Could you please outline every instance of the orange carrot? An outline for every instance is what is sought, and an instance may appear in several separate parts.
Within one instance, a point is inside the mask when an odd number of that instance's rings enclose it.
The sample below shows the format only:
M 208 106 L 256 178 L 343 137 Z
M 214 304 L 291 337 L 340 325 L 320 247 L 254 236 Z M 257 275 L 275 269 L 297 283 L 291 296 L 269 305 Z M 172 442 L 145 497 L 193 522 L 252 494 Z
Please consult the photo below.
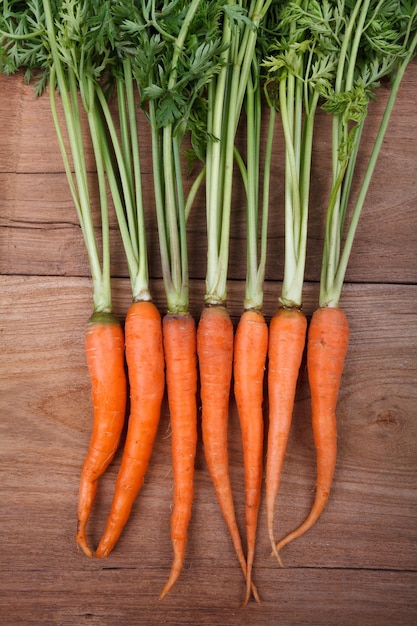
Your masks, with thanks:
M 215 488 L 220 508 L 230 533 L 233 545 L 246 580 L 247 572 L 247 567 L 235 514 L 229 471 L 228 458 L 228 418 L 230 390 L 233 362 L 233 326 L 226 307 L 219 305 L 205 307 L 201 316 L 197 332 L 197 350 L 199 362 L 202 410 L 202 434 L 205 456 L 209 472 Z M 255 598 L 260 601 L 256 590 L 252 582 L 252 588 Z
M 266 508 L 268 533 L 272 548 L 279 561 L 279 556 L 276 550 L 273 527 L 275 502 L 277 497 L 284 458 L 291 425 L 297 380 L 305 343 L 307 322 L 303 313 L 297 308 L 279 308 L 270 322 L 268 356 L 269 360 L 268 371 L 269 421 L 267 448 L 266 479 Z
M 174 505 L 171 518 L 171 536 L 174 553 L 174 557 L 169 578 L 160 595 L 161 600 L 170 591 L 180 575 L 184 562 L 188 527 L 191 517 L 192 504 L 194 495 L 194 465 L 197 441 L 197 407 L 196 402 L 197 380 L 196 333 L 195 322 L 189 313 L 180 314 L 168 313 L 163 320 L 163 335 L 169 408 L 172 433 L 172 457 L 174 481 Z
M 135 499 L 142 486 L 150 458 L 160 418 L 160 412 L 164 391 L 164 360 L 162 340 L 162 326 L 159 312 L 151 301 L 140 301 L 132 303 L 127 314 L 125 327 L 126 351 L 130 385 L 130 414 L 123 456 L 116 482 L 115 491 L 110 512 L 105 530 L 95 554 L 99 558 L 106 557 L 114 547 L 128 519 Z
M 312 527 L 318 519 L 325 507 L 328 500 L 333 478 L 336 463 L 337 437 L 336 416 L 335 412 L 343 369 L 349 340 L 349 328 L 347 319 L 343 311 L 339 308 L 324 307 L 317 310 L 314 314 L 309 328 L 307 350 L 307 366 L 311 393 L 312 413 L 312 425 L 317 455 L 317 479 L 315 499 L 311 511 L 303 523 L 295 530 L 282 539 L 275 547 L 278 551 L 293 540 L 299 537 Z
M 252 569 L 254 558 L 258 517 L 261 495 L 263 464 L 263 440 L 264 432 L 263 409 L 263 385 L 268 342 L 268 327 L 261 312 L 254 310 L 246 310 L 242 315 L 235 334 L 234 351 L 234 390 L 239 416 L 242 435 L 245 478 L 245 505 L 247 548 L 247 585 L 244 606 L 249 601 L 251 589 Z
M 98 480 L 111 462 L 118 447 L 121 433 L 124 423 L 126 407 L 126 379 L 124 357 L 124 337 L 122 327 L 111 313 L 96 313 L 90 319 L 87 325 L 85 341 L 86 356 L 91 382 L 94 413 L 93 429 L 88 452 L 84 461 L 81 473 L 78 504 L 78 521 L 76 541 L 86 555 L 91 557 L 93 553 L 88 544 L 86 534 L 86 526 L 91 513 L 96 493 Z

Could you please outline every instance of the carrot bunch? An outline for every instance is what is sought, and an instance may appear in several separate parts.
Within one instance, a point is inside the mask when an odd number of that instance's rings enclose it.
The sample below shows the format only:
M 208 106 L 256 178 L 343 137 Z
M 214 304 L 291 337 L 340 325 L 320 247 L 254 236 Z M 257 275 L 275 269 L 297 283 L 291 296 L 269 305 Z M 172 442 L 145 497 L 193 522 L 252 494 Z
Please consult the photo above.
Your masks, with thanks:
M 268 534 L 274 554 L 280 560 L 275 546 L 274 525 L 274 511 L 292 419 L 298 375 L 304 351 L 307 321 L 302 309 L 302 301 L 306 253 L 309 204 L 310 177 L 314 124 L 320 93 L 316 87 L 319 80 L 322 86 L 328 82 L 330 72 L 329 63 L 321 61 L 320 37 L 315 41 L 310 41 L 308 29 L 285 7 L 279 15 L 279 28 L 280 38 L 273 47 L 264 63 L 268 71 L 266 91 L 270 106 L 275 106 L 279 110 L 284 139 L 285 153 L 285 204 L 284 209 L 285 231 L 285 249 L 284 272 L 279 307 L 271 321 L 269 330 L 268 369 L 269 422 L 267 444 L 266 475 L 266 509 Z
M 172 564 L 159 598 L 164 598 L 179 578 L 184 563 L 194 497 L 198 415 L 197 389 L 200 382 L 202 436 L 207 468 L 245 581 L 244 605 L 259 596 L 253 577 L 264 466 L 265 371 L 269 406 L 265 471 L 266 531 L 273 553 L 281 564 L 280 550 L 314 526 L 329 500 L 337 459 L 336 409 L 349 339 L 349 323 L 339 303 L 358 222 L 404 72 L 417 50 L 417 6 L 373 0 L 316 3 L 308 0 L 231 2 L 176 1 L 111 3 L 70 0 L 61 3 L 43 2 L 4 4 L 0 27 L 0 61 L 9 72 L 25 66 L 28 78 L 37 73 L 39 94 L 49 84 L 50 106 L 63 162 L 88 255 L 93 288 L 93 312 L 86 326 L 85 347 L 94 407 L 91 439 L 81 470 L 78 503 L 76 542 L 88 557 L 107 558 L 125 528 L 146 475 L 157 435 L 163 398 L 167 391 L 172 437 L 173 501 L 171 518 Z M 300 367 L 305 350 L 311 398 L 311 417 L 317 460 L 316 494 L 308 516 L 296 529 L 277 542 L 274 527 L 275 512 L 290 430 Z M 327 205 L 318 307 L 309 324 L 302 309 L 316 112 L 321 106 L 332 118 L 331 154 L 332 174 Z M 277 309 L 268 326 L 263 309 L 272 159 L 278 118 L 283 132 L 285 249 L 283 279 Z M 227 307 L 228 264 L 235 162 L 239 169 L 245 198 L 246 276 L 243 311 L 235 329 Z M 187 222 L 196 194 L 205 181 L 207 248 L 204 307 L 197 327 L 190 310 Z M 142 140 L 137 115 L 147 121 L 152 155 L 153 195 L 166 306 L 163 317 L 152 298 L 149 274 L 142 163 Z M 125 422 L 128 393 L 131 399 L 126 435 L 108 519 L 96 550 L 91 548 L 86 534 L 99 480 L 115 456 Z M 132 300 L 123 327 L 113 314 L 111 293 L 109 199 L 115 212 L 129 273 Z M 246 551 L 241 538 L 229 469 L 228 416 L 233 389 L 241 427 L 245 492 Z M 351 192 L 370 100 L 382 78 L 390 76 L 391 88 L 371 155 L 357 194 Z M 85 140 L 91 145 L 95 168 L 94 181 L 99 194 L 99 226 L 94 224 Z M 186 139 L 202 165 L 186 191 L 184 160 Z M 242 119 L 247 151 L 236 146 L 236 132 Z M 266 126 L 266 150 L 261 164 L 261 137 Z M 64 115 L 57 112 L 60 98 Z
M 245 605 L 248 601 L 251 589 L 256 600 L 260 599 L 251 578 L 254 534 L 256 530 L 257 508 L 259 489 L 261 450 L 260 446 L 261 428 L 258 398 L 258 416 L 254 425 L 248 423 L 249 418 L 240 411 L 243 435 L 246 445 L 249 436 L 256 435 L 253 452 L 245 455 L 247 496 L 255 484 L 254 515 L 247 514 L 249 568 L 243 549 L 236 517 L 228 464 L 228 415 L 233 366 L 234 337 L 233 326 L 227 308 L 227 271 L 228 265 L 235 138 L 246 93 L 254 61 L 259 26 L 269 7 L 270 1 L 257 0 L 252 2 L 227 3 L 223 20 L 221 69 L 208 84 L 208 108 L 206 125 L 208 136 L 205 156 L 206 172 L 207 269 L 206 274 L 205 304 L 197 329 L 197 344 L 201 389 L 202 415 L 202 435 L 206 460 L 220 507 L 231 537 L 234 548 L 246 580 Z M 237 336 L 237 359 L 235 363 L 239 404 L 241 400 L 239 374 L 245 375 L 247 363 L 241 361 L 251 326 L 245 319 L 242 323 Z M 262 363 L 265 353 L 262 344 L 255 349 L 260 353 L 261 368 L 256 364 L 258 381 L 262 374 Z M 260 327 L 264 344 L 266 328 L 261 319 Z M 252 199 L 251 215 L 257 211 Z M 260 273 L 260 284 L 262 282 L 263 261 Z M 253 507 L 248 499 L 247 506 Z
M 38 80 L 37 91 L 38 95 L 49 82 L 50 107 L 65 171 L 83 236 L 90 266 L 93 288 L 93 313 L 87 324 L 85 343 L 86 359 L 90 376 L 94 414 L 91 438 L 81 471 L 79 491 L 76 541 L 86 555 L 92 556 L 86 533 L 87 524 L 93 507 L 98 481 L 113 459 L 118 447 L 125 420 L 127 389 L 124 358 L 124 333 L 120 324 L 112 312 L 110 271 L 110 247 L 106 167 L 102 146 L 100 113 L 95 87 L 106 75 L 108 58 L 90 31 L 91 22 L 102 17 L 99 7 L 98 13 L 85 3 L 77 8 L 69 2 L 58 7 L 48 0 L 43 0 L 43 11 L 36 11 L 36 7 L 27 5 L 20 21 L 12 10 L 8 12 L 8 27 L 18 23 L 23 31 L 8 33 L 11 56 L 19 67 L 17 59 L 26 67 L 28 76 L 37 75 Z M 100 236 L 96 233 L 91 203 L 91 189 L 86 152 L 92 146 L 96 175 L 94 180 L 99 192 L 100 218 Z M 82 126 L 81 109 L 87 118 L 87 133 Z M 83 47 L 89 48 L 89 56 L 83 59 L 81 52 Z M 63 116 L 58 113 L 58 99 L 62 104 Z M 16 47 L 18 43 L 22 46 L 19 58 Z M 30 54 L 32 44 L 36 49 L 36 55 Z
M 93 314 L 88 322 L 85 342 L 87 363 L 91 379 L 94 416 L 91 440 L 81 471 L 78 505 L 77 543 L 86 555 L 106 556 L 114 546 L 127 520 L 147 469 L 158 424 L 164 389 L 164 364 L 160 313 L 152 302 L 149 286 L 142 186 L 133 75 L 128 57 L 121 62 L 115 43 L 108 3 L 72 2 L 54 3 L 42 0 L 42 9 L 29 2 L 20 15 L 14 2 L 4 9 L 3 17 L 7 23 L 8 59 L 14 70 L 23 64 L 29 77 L 36 76 L 38 95 L 49 82 L 51 111 L 66 173 L 87 250 L 93 285 Z M 125 422 L 128 382 L 130 394 L 130 412 L 123 456 L 107 526 L 96 551 L 91 548 L 87 539 L 87 524 L 93 507 L 98 481 L 114 458 Z M 124 331 L 112 313 L 110 269 L 109 194 L 115 210 L 126 255 L 132 290 L 132 304 L 127 314 Z M 100 229 L 98 233 L 93 218 L 90 177 L 99 191 Z M 111 112 L 109 101 L 113 87 L 117 94 L 118 125 Z M 87 166 L 86 151 L 91 145 L 93 151 L 95 170 L 94 179 Z M 58 111 L 58 99 L 62 104 L 63 118 Z M 129 381 L 126 376 L 125 359 L 128 366 Z M 83 115 L 87 121 L 87 131 L 83 125 Z
M 194 103 L 204 100 L 203 89 L 217 70 L 220 42 L 217 35 L 219 5 L 215 2 L 208 7 L 199 0 L 189 2 L 177 2 L 174 11 L 166 14 L 162 12 L 159 17 L 159 26 L 171 33 L 171 38 L 163 41 L 163 45 L 155 47 L 156 36 L 152 29 L 142 31 L 135 45 L 135 73 L 137 77 L 141 104 L 149 121 L 151 133 L 154 191 L 162 272 L 168 310 L 163 319 L 163 341 L 166 371 L 167 391 L 172 437 L 172 457 L 174 492 L 171 520 L 171 537 L 174 555 L 169 577 L 160 595 L 161 600 L 171 590 L 180 575 L 185 557 L 188 529 L 191 518 L 194 495 L 194 466 L 197 444 L 197 339 L 195 322 L 189 310 L 189 288 L 187 234 L 186 224 L 195 194 L 202 180 L 201 174 L 197 175 L 187 195 L 184 190 L 182 153 L 185 137 L 190 136 L 195 146 L 200 141 L 192 114 Z M 175 14 L 175 28 L 169 27 Z M 207 37 L 211 44 L 199 43 Z M 194 71 L 197 63 L 200 72 Z M 147 61 L 143 70 L 144 56 Z
M 286 416 L 278 419 L 279 426 L 274 431 L 274 417 L 268 434 L 267 487 L 267 508 L 268 530 L 274 554 L 280 562 L 279 550 L 309 530 L 319 518 L 328 500 L 336 467 L 337 447 L 336 408 L 349 338 L 349 325 L 345 314 L 339 307 L 342 288 L 356 229 L 388 123 L 404 72 L 417 48 L 417 7 L 363 0 L 342 8 L 300 0 L 286 3 L 281 14 L 284 37 L 276 47 L 279 54 L 265 60 L 271 74 L 272 93 L 277 93 L 286 146 L 286 194 L 285 198 L 286 242 L 286 268 L 284 274 L 281 318 L 289 320 L 293 317 L 299 319 L 297 339 L 291 342 L 294 348 L 282 356 L 282 375 L 278 387 L 285 386 L 291 368 L 292 383 L 278 393 L 276 401 L 281 410 L 287 406 Z M 275 544 L 273 529 L 273 501 L 276 496 L 289 429 L 297 376 L 305 341 L 306 322 L 300 310 L 302 279 L 304 268 L 308 202 L 315 112 L 319 103 L 332 117 L 332 175 L 327 210 L 320 287 L 319 307 L 315 312 L 309 325 L 307 343 L 307 367 L 311 396 L 312 426 L 317 458 L 316 494 L 310 513 L 300 526 Z M 351 192 L 369 102 L 382 78 L 392 76 L 390 93 L 367 167 L 356 199 Z M 269 386 L 270 404 L 274 404 L 273 379 L 278 370 L 270 340 L 269 361 Z M 284 342 L 287 331 L 279 330 L 279 341 Z M 279 460 L 274 461 L 273 453 L 280 448 Z M 268 484 L 269 479 L 273 485 L 270 498 Z M 268 469 L 276 464 L 273 474 Z M 275 322 L 273 318 L 270 335 Z

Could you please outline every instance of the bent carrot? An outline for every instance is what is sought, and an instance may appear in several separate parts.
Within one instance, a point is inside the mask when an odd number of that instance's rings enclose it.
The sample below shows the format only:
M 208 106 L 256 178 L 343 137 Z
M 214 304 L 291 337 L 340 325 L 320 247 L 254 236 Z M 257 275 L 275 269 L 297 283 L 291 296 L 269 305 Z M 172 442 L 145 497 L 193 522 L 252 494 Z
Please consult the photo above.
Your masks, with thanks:
M 246 594 L 244 605 L 249 601 L 251 591 L 252 569 L 254 559 L 258 517 L 261 495 L 263 464 L 263 441 L 264 431 L 263 408 L 263 387 L 268 341 L 268 327 L 261 312 L 254 310 L 246 310 L 242 315 L 236 330 L 234 345 L 234 390 L 238 411 L 241 429 L 245 479 L 245 508 L 247 551 L 247 561 Z
M 268 354 L 269 363 L 268 368 L 269 422 L 267 444 L 266 483 L 266 509 L 268 533 L 273 551 L 280 563 L 280 558 L 276 549 L 273 526 L 274 518 L 274 511 L 292 418 L 297 380 L 305 343 L 307 322 L 304 314 L 297 308 L 279 308 L 270 322 Z
M 163 336 L 169 409 L 172 434 L 172 457 L 174 481 L 174 503 L 171 519 L 171 536 L 174 553 L 174 557 L 169 578 L 160 595 L 161 600 L 170 591 L 180 575 L 184 563 L 188 526 L 191 518 L 192 504 L 194 496 L 194 465 L 197 441 L 197 407 L 196 402 L 197 380 L 196 329 L 194 320 L 189 313 L 179 314 L 168 313 L 163 320 Z
M 321 307 L 314 312 L 309 328 L 307 348 L 307 364 L 309 381 L 311 393 L 312 417 L 312 425 L 317 456 L 317 479 L 315 499 L 311 511 L 303 523 L 295 530 L 282 539 L 275 547 L 278 551 L 286 545 L 303 534 L 315 524 L 325 507 L 329 497 L 336 463 L 337 441 L 336 408 L 341 379 L 349 340 L 349 325 L 345 314 L 340 308 L 332 307 Z
M 214 485 L 220 508 L 226 523 L 242 570 L 246 580 L 247 574 L 247 567 L 235 514 L 232 491 L 229 473 L 228 454 L 228 419 L 230 390 L 233 362 L 233 326 L 227 310 L 223 305 L 205 306 L 197 330 L 197 351 L 199 362 L 202 410 L 202 436 L 206 461 L 211 478 Z M 257 601 L 260 601 L 256 589 L 252 582 L 252 590 Z
M 125 445 L 121 463 L 116 482 L 114 495 L 106 527 L 95 554 L 99 558 L 106 557 L 114 547 L 128 519 L 135 499 L 143 484 L 145 474 L 147 470 L 160 418 L 160 412 L 164 391 L 164 361 L 162 339 L 162 328 L 160 315 L 155 305 L 150 301 L 137 301 L 130 306 L 125 322 L 126 355 L 130 385 L 130 413 Z
M 124 337 L 122 327 L 111 313 L 94 313 L 87 325 L 85 340 L 85 353 L 91 381 L 92 397 L 94 412 L 93 428 L 88 451 L 82 466 L 78 502 L 78 519 L 76 541 L 86 555 L 90 557 L 94 554 L 87 543 L 86 526 L 91 513 L 96 493 L 98 480 L 111 462 L 118 447 L 125 418 L 127 389 L 124 358 Z

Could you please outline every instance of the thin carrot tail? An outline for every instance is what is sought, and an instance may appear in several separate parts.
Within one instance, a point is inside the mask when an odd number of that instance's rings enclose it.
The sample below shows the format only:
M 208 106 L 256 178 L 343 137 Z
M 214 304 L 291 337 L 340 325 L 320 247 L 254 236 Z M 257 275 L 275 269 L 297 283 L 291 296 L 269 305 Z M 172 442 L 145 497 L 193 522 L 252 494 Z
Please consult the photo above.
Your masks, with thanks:
M 99 313 L 92 316 L 87 325 L 85 341 L 86 358 L 90 376 L 94 411 L 93 428 L 88 451 L 82 467 L 79 488 L 76 542 L 86 555 L 90 557 L 94 554 L 88 544 L 86 533 L 87 524 L 94 504 L 98 480 L 110 464 L 118 447 L 125 418 L 127 390 L 124 356 L 124 336 L 122 328 L 114 316 L 109 313 Z
M 274 512 L 292 419 L 297 381 L 305 344 L 307 322 L 304 314 L 298 309 L 290 309 L 280 308 L 272 318 L 269 331 L 268 366 L 269 422 L 267 449 L 266 476 L 266 509 L 268 534 L 272 549 L 280 565 L 282 565 L 279 555 L 276 549 L 273 526 L 274 522 Z
M 202 408 L 202 434 L 207 466 L 215 488 L 220 508 L 228 528 L 237 557 L 246 580 L 247 574 L 247 567 L 235 514 L 232 491 L 229 474 L 228 459 L 228 419 L 230 390 L 233 362 L 233 327 L 229 314 L 224 306 L 211 306 L 204 309 L 197 330 L 197 350 L 199 361 Z M 252 590 L 258 602 L 259 598 L 255 587 L 252 582 Z
M 314 503 L 307 517 L 301 525 L 282 539 L 276 544 L 276 551 L 279 553 L 281 549 L 294 540 L 300 537 L 305 533 L 316 523 L 325 507 L 329 497 L 329 491 L 320 489 L 316 491 Z
M 78 504 L 78 518 L 77 525 L 76 542 L 86 556 L 93 557 L 93 552 L 88 543 L 86 529 L 87 531 L 87 525 L 93 506 L 97 490 L 98 482 L 99 477 L 103 474 L 114 456 L 115 451 L 104 459 L 102 454 L 98 451 L 90 448 L 82 468 L 79 491 Z M 97 472 L 98 467 L 100 468 Z
M 243 605 L 248 603 L 251 593 L 252 571 L 255 554 L 256 537 L 262 482 L 263 460 L 263 437 L 264 433 L 263 410 L 263 387 L 268 341 L 268 328 L 261 311 L 247 310 L 242 315 L 236 330 L 234 345 L 234 390 L 241 428 L 245 478 L 245 505 L 247 552 L 246 594 Z
M 160 595 L 162 600 L 172 588 L 180 576 L 184 562 L 187 538 L 187 532 L 191 516 L 194 493 L 194 468 L 197 440 L 197 407 L 196 402 L 197 380 L 196 329 L 193 318 L 188 314 L 169 314 L 164 317 L 163 324 L 164 349 L 165 355 L 168 397 L 172 434 L 172 456 L 174 480 L 174 505 L 171 517 L 171 536 L 174 553 L 173 561 L 169 577 Z
M 142 486 L 152 452 L 160 417 L 161 406 L 165 387 L 164 374 L 164 362 L 161 317 L 154 303 L 148 301 L 140 301 L 132 304 L 127 314 L 125 327 L 126 339 L 126 357 L 128 365 L 131 398 L 129 422 L 121 464 L 117 477 L 113 499 L 105 530 L 94 555 L 98 558 L 104 558 L 110 553 L 117 541 L 128 519 L 136 497 Z
M 313 315 L 309 328 L 307 352 L 307 365 L 311 394 L 312 416 L 312 425 L 317 457 L 317 482 L 315 499 L 310 512 L 304 522 L 280 541 L 275 548 L 279 551 L 290 542 L 306 533 L 318 520 L 328 501 L 332 484 L 336 464 L 337 440 L 336 408 L 345 358 L 347 352 L 349 339 L 349 326 L 346 316 L 340 308 L 319 308 Z
M 246 575 L 246 592 L 244 600 L 242 604 L 243 607 L 247 605 L 250 599 L 251 592 L 256 600 L 259 604 L 260 599 L 257 591 L 252 579 L 252 574 L 255 554 L 256 534 L 260 499 L 256 498 L 256 502 L 252 508 L 248 502 L 246 513 L 247 540 Z

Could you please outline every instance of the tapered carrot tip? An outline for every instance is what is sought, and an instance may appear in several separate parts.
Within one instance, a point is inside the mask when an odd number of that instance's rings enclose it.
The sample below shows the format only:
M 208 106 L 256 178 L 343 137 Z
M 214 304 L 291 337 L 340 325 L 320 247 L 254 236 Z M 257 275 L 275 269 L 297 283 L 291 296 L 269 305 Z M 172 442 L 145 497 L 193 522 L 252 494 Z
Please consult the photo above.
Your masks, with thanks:
M 270 555 L 275 557 L 280 567 L 284 567 L 281 557 L 279 553 L 278 547 L 276 547 L 280 544 L 275 545 L 275 542 L 272 547 L 272 551 L 271 551 Z
M 177 567 L 173 566 L 171 573 L 168 580 L 165 585 L 159 597 L 160 600 L 163 600 L 165 597 L 171 590 L 180 576 L 182 568 L 182 564 Z
M 250 589 L 249 591 L 249 595 L 247 591 L 245 597 L 241 604 L 241 608 L 245 608 L 248 604 L 250 597 Z
M 112 543 L 108 543 L 104 546 L 101 542 L 100 544 L 95 552 L 94 556 L 97 558 L 106 558 L 110 553 L 113 547 L 113 541 Z
M 250 599 L 251 593 L 252 593 L 255 600 L 259 605 L 260 601 L 260 598 L 255 585 L 249 576 L 247 579 L 246 590 L 246 594 L 244 599 L 241 605 L 241 608 L 245 608 L 248 604 Z
M 87 557 L 93 557 L 93 552 L 88 545 L 86 537 L 85 529 L 79 528 L 77 532 L 76 538 L 76 542 L 83 552 Z
M 257 603 L 260 603 L 260 598 L 256 587 L 252 580 L 250 586 L 252 593 L 254 598 Z

